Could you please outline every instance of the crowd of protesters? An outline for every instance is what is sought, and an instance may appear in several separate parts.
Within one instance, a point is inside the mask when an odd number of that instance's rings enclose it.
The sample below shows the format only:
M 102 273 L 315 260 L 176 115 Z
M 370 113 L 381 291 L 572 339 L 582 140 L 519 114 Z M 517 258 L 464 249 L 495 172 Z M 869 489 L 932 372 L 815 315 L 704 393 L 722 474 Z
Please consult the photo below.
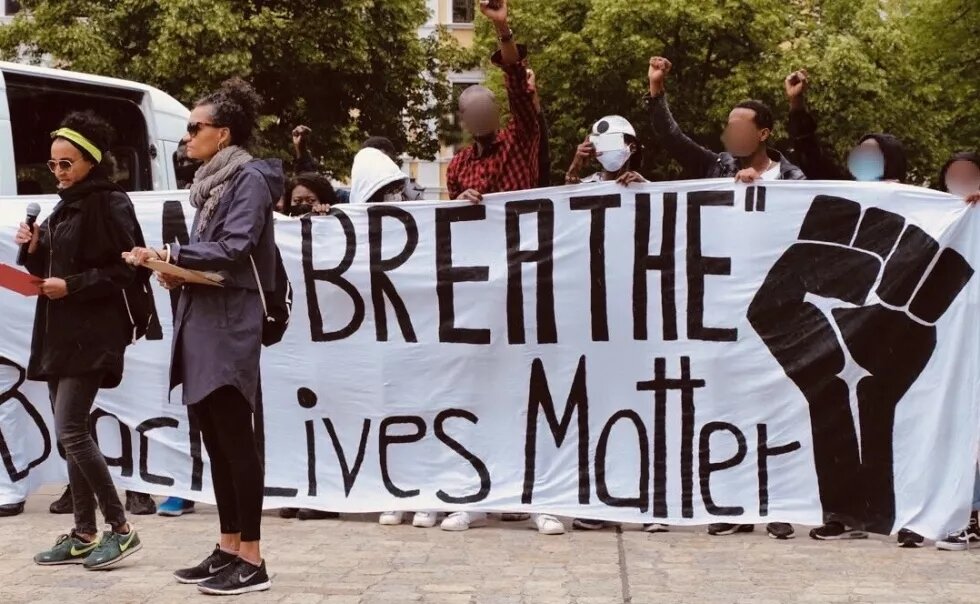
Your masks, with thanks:
M 111 256 L 132 247 L 127 263 L 137 265 L 150 258 L 190 268 L 229 267 L 233 285 L 219 294 L 203 289 L 183 288 L 175 315 L 180 323 L 204 320 L 186 309 L 191 302 L 204 309 L 217 294 L 233 302 L 262 296 L 262 280 L 273 276 L 273 231 L 260 222 L 267 206 L 289 216 L 325 215 L 338 205 L 422 200 L 425 191 L 399 167 L 402 156 L 388 138 L 369 137 L 354 157 L 349 188 L 338 187 L 319 169 L 309 146 L 313 132 L 303 125 L 293 129 L 294 163 L 285 183 L 280 164 L 255 159 L 244 150 L 255 127 L 259 100 L 247 84 L 237 79 L 195 105 L 187 136 L 173 159 L 180 186 L 188 188 L 198 213 L 191 243 L 162 250 L 145 248 L 124 192 L 110 183 L 100 165 L 109 146 L 107 124 L 94 116 L 70 116 L 53 135 L 51 171 L 58 177 L 64 206 L 53 215 L 63 221 L 121 221 L 132 227 L 125 242 L 105 241 L 106 250 L 92 250 L 93 283 L 51 275 L 63 268 L 44 264 L 75 260 L 34 256 L 26 266 L 44 277 L 39 310 L 51 300 L 75 299 L 88 287 L 128 287 L 133 277 Z M 180 582 L 199 583 L 208 594 L 264 590 L 271 586 L 259 548 L 262 469 L 251 426 L 258 386 L 258 339 L 253 327 L 263 323 L 257 309 L 243 332 L 250 344 L 228 340 L 218 356 L 234 351 L 235 370 L 205 371 L 209 359 L 188 360 L 208 346 L 201 342 L 176 345 L 172 373 L 183 381 L 185 402 L 200 421 L 211 463 L 221 525 L 220 545 L 204 561 L 175 575 Z M 901 140 L 885 132 L 863 134 L 845 160 L 826 155 L 816 118 L 807 110 L 808 75 L 804 69 L 790 74 L 783 83 L 788 101 L 791 150 L 786 156 L 769 145 L 775 124 L 771 108 L 754 99 L 733 106 L 721 137 L 722 153 L 704 147 L 686 135 L 671 113 L 667 92 L 672 64 L 664 57 L 652 57 L 648 66 L 646 104 L 657 143 L 694 178 L 732 178 L 739 182 L 814 179 L 907 182 L 907 156 Z M 31 378 L 49 380 L 58 438 L 68 454 L 70 486 L 50 511 L 75 514 L 76 528 L 34 559 L 40 564 L 82 563 L 95 569 L 115 564 L 138 539 L 124 513 L 178 516 L 194 512 L 194 502 L 170 497 L 157 508 L 150 496 L 127 492 L 125 507 L 114 493 L 110 476 L 84 421 L 99 388 L 115 386 L 122 371 L 123 341 L 106 342 L 102 363 L 86 369 L 86 379 L 76 378 L 74 364 L 88 359 L 64 357 L 58 343 L 45 337 L 42 323 L 32 347 Z M 502 127 L 500 99 L 490 89 L 475 84 L 459 96 L 458 120 L 473 142 L 454 156 L 446 171 L 449 198 L 479 204 L 487 194 L 550 186 L 551 161 L 546 119 L 526 46 L 517 45 L 508 21 L 506 0 L 479 3 L 496 32 L 499 46 L 491 61 L 503 71 L 510 121 Z M 643 143 L 632 123 L 619 115 L 600 116 L 572 155 L 563 183 L 569 185 L 610 181 L 625 186 L 643 182 Z M 954 154 L 938 172 L 938 187 L 971 203 L 980 202 L 980 156 L 970 150 Z M 461 532 L 487 524 L 488 512 L 422 510 L 412 513 L 412 525 Z M 866 539 L 865 519 L 827 509 L 825 523 L 809 532 L 814 540 Z M 976 510 L 961 529 L 936 543 L 940 549 L 961 550 L 980 538 Z M 542 535 L 565 534 L 566 522 L 549 514 L 503 514 L 503 520 L 530 520 Z M 16 243 L 42 250 L 63 233 L 50 231 L 47 220 L 39 231 L 25 224 L 17 233 Z M 281 509 L 281 518 L 311 520 L 338 519 L 336 512 L 310 509 Z M 753 525 L 720 523 L 707 527 L 712 536 L 752 532 Z M 793 525 L 774 521 L 765 528 L 769 536 L 780 541 L 794 537 Z M 100 540 L 94 529 L 96 501 L 113 529 Z M 570 523 L 578 530 L 601 530 L 611 523 L 579 517 Z M 904 528 L 897 536 L 902 547 L 920 547 L 925 539 Z M 381 525 L 401 525 L 408 513 L 393 510 L 379 515 Z M 240 233 L 237 250 L 215 240 L 224 231 Z M 23 503 L 0 507 L 0 516 L 23 512 Z M 159 278 L 166 289 L 180 289 L 184 284 L 164 275 Z M 669 531 L 670 527 L 655 522 L 641 528 L 650 533 Z M 105 215 L 85 214 L 98 203 L 105 205 Z M 235 568 L 240 585 L 218 570 Z M 974 509 L 980 509 L 980 482 L 977 478 Z M 98 200 L 75 212 L 81 198 Z M 38 312 L 38 321 L 51 322 L 51 314 Z M 79 240 L 58 242 L 78 248 Z M 214 342 L 231 337 L 215 333 Z

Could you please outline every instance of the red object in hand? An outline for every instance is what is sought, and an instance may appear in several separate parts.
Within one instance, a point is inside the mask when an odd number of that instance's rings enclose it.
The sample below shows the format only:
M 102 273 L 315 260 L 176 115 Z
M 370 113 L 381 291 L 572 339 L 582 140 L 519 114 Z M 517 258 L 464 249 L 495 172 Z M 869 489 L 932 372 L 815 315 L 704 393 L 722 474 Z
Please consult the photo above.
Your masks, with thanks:
M 40 294 L 40 285 L 43 280 L 30 274 L 8 265 L 0 263 L 0 287 L 10 290 L 25 296 L 35 296 Z

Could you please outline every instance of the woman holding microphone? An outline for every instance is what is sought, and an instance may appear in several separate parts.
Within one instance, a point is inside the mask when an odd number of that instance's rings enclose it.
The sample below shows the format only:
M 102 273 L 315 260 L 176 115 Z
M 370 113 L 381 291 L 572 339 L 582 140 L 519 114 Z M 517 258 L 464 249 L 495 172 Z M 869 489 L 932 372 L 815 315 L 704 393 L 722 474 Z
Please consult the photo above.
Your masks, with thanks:
M 30 273 L 43 279 L 37 304 L 28 371 L 29 380 L 47 381 L 54 414 L 56 436 L 65 450 L 74 515 L 75 529 L 60 537 L 52 548 L 33 557 L 38 565 L 83 564 L 86 569 L 102 569 L 112 566 L 141 549 L 140 539 L 127 519 L 104 458 L 90 431 L 90 413 L 100 389 L 117 387 L 122 378 L 125 347 L 133 340 L 133 328 L 123 290 L 137 279 L 137 272 L 120 259 L 120 253 L 143 241 L 131 201 L 122 189 L 110 182 L 104 167 L 112 136 L 111 126 L 93 113 L 70 113 L 52 135 L 50 169 L 58 181 L 60 201 L 39 228 L 21 224 L 14 241 L 28 246 L 22 262 Z M 99 540 L 96 525 L 96 502 L 110 528 Z
M 273 208 L 283 191 L 282 165 L 277 161 L 255 160 L 245 149 L 253 134 L 260 102 L 252 87 L 236 77 L 197 103 L 192 112 L 185 139 L 187 156 L 203 162 L 190 189 L 190 200 L 196 211 L 190 244 L 159 249 L 135 248 L 125 257 L 136 266 L 151 258 L 166 261 L 182 268 L 222 273 L 224 288 L 183 283 L 162 274 L 159 279 L 166 288 L 183 287 L 175 316 L 170 386 L 183 385 L 183 402 L 200 426 L 202 438 L 210 458 L 213 487 L 219 513 L 220 539 L 212 553 L 196 566 L 174 572 L 177 582 L 195 584 L 206 594 L 233 595 L 270 589 L 271 585 L 260 549 L 260 527 L 264 490 L 264 473 L 253 428 L 253 413 L 260 398 L 259 365 L 264 314 L 259 288 L 274 289 L 276 271 Z

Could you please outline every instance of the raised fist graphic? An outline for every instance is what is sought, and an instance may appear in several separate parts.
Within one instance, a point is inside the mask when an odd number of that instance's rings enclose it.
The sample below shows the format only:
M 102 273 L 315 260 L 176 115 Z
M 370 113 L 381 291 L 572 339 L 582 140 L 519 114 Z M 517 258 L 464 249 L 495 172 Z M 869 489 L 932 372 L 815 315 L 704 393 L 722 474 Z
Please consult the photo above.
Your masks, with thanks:
M 839 514 L 864 522 L 868 531 L 890 533 L 895 520 L 893 460 L 893 430 L 896 407 L 927 365 L 936 347 L 936 324 L 972 277 L 974 270 L 957 251 L 943 248 L 919 227 L 906 223 L 902 216 L 874 207 L 863 212 L 859 203 L 838 197 L 819 196 L 814 199 L 801 227 L 799 238 L 774 265 L 749 307 L 748 320 L 788 376 L 797 384 L 809 404 L 817 478 L 824 512 Z

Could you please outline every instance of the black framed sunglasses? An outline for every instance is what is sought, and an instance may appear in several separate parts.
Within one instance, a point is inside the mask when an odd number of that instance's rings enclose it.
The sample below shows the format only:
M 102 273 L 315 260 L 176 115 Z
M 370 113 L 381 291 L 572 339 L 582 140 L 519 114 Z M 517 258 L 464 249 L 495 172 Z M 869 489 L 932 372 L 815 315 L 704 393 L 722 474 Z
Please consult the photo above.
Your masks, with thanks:
M 199 132 L 205 127 L 218 128 L 216 124 L 205 122 L 192 122 L 187 124 L 187 133 L 192 137 L 196 137 Z
M 73 162 L 66 159 L 60 160 L 48 160 L 47 165 L 48 169 L 53 173 L 57 172 L 58 170 L 67 172 L 71 170 L 73 166 Z

